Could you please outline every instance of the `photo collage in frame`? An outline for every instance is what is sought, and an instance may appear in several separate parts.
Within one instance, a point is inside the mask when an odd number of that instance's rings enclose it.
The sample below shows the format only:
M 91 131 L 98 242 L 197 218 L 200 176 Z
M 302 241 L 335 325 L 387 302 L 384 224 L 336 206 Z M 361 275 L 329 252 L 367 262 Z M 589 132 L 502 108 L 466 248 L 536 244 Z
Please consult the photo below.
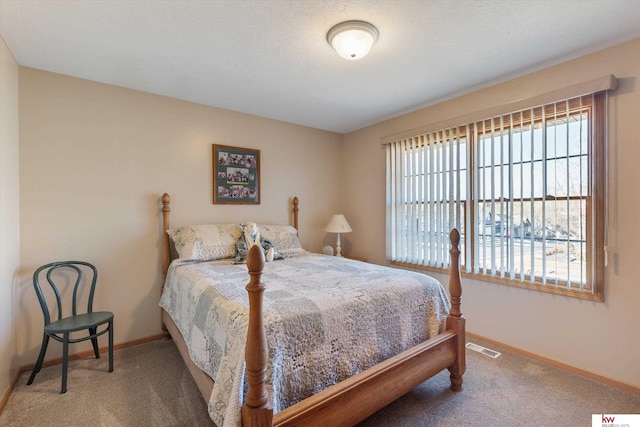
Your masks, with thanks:
M 213 144 L 213 204 L 260 204 L 260 150 Z

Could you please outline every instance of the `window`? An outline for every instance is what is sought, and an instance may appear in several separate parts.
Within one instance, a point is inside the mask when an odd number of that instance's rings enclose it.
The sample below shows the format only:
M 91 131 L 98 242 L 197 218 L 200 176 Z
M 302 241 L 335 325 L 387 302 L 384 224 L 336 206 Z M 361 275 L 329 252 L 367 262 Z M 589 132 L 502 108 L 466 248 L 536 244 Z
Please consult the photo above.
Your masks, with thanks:
M 493 117 L 397 140 L 387 145 L 387 252 L 392 264 L 448 269 L 450 228 L 458 228 L 461 234 L 462 271 L 476 277 L 507 284 L 603 301 L 605 228 L 606 152 L 605 141 L 606 93 L 601 92 L 498 115 Z

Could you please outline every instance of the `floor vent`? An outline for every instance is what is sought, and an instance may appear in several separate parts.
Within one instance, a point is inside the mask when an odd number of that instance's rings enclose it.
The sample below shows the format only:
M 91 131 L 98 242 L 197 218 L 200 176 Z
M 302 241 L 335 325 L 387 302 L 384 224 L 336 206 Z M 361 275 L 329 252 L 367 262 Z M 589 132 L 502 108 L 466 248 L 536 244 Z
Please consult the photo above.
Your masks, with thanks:
M 498 358 L 501 354 L 501 353 L 484 347 L 474 343 L 470 342 L 466 343 L 466 348 L 483 354 L 493 358 Z

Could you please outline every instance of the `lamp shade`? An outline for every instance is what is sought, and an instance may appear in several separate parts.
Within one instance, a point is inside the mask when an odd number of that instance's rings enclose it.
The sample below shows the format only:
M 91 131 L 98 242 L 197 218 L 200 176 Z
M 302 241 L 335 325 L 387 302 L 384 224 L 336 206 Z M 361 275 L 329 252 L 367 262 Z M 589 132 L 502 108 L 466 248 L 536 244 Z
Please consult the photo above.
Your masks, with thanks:
M 335 233 L 347 233 L 352 231 L 352 230 L 345 217 L 341 214 L 333 215 L 330 221 L 326 227 L 324 232 Z
M 340 23 L 331 28 L 327 34 L 327 40 L 340 56 L 349 60 L 357 60 L 367 55 L 378 37 L 378 31 L 375 26 L 367 22 L 354 20 Z

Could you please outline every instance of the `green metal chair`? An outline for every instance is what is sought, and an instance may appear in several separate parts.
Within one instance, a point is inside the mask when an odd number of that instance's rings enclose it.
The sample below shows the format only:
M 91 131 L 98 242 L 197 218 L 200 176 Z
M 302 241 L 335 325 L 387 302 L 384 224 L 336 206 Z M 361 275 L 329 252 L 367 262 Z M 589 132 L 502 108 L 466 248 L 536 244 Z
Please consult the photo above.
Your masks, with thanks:
M 39 356 L 28 381 L 27 385 L 31 385 L 37 373 L 41 370 L 50 337 L 63 344 L 63 357 L 61 394 L 66 392 L 67 386 L 68 354 L 68 344 L 91 340 L 96 359 L 100 357 L 97 337 L 108 332 L 109 350 L 109 372 L 113 372 L 113 323 L 114 313 L 105 311 L 93 312 L 93 300 L 97 278 L 97 270 L 91 263 L 80 261 L 66 261 L 49 263 L 38 268 L 33 274 L 33 282 L 44 316 L 44 330 L 42 344 Z M 48 303 L 40 283 L 43 274 L 55 295 L 57 310 L 57 320 L 52 322 Z M 63 307 L 60 291 L 65 284 L 69 286 L 73 283 L 71 316 L 63 317 Z M 78 300 L 88 292 L 88 304 L 86 313 L 78 313 Z M 70 334 L 81 332 L 85 335 L 71 339 Z M 103 330 L 97 330 L 106 324 Z

